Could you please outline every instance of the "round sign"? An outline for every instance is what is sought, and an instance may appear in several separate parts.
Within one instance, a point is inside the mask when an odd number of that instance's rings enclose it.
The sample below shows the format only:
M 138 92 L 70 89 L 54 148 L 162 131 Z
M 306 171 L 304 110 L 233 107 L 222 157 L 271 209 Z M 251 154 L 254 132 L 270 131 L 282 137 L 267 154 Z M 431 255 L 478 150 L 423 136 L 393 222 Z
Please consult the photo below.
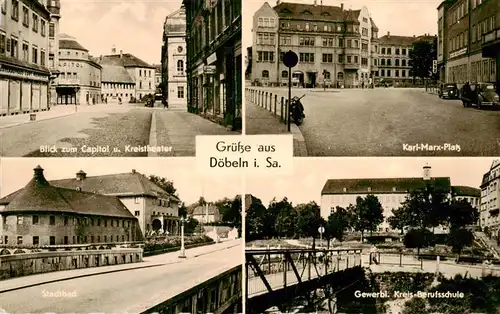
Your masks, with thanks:
M 290 50 L 284 54 L 283 58 L 283 62 L 285 65 L 286 66 L 291 68 L 296 66 L 298 62 L 298 57 L 296 53 Z
M 320 233 L 324 233 L 325 232 L 325 228 L 322 226 L 321 225 L 318 229 L 319 234 Z

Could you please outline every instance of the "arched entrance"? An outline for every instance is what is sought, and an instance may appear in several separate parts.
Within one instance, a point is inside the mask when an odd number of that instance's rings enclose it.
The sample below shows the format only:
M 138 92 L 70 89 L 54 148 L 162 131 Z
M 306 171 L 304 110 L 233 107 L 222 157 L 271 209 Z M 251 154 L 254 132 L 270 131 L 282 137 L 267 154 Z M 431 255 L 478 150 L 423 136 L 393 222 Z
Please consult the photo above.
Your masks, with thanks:
M 153 231 L 157 231 L 161 229 L 162 227 L 162 222 L 158 219 L 154 219 L 152 222 L 152 227 Z

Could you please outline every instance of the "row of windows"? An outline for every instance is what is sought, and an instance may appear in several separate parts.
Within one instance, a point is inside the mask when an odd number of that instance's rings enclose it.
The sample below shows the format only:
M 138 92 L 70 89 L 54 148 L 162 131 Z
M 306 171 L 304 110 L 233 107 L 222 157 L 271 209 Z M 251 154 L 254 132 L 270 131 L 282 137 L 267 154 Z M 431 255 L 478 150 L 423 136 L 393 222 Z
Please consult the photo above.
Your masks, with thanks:
M 263 17 L 259 17 L 258 20 L 258 27 L 271 27 L 271 28 L 275 27 L 275 18 Z
M 144 77 L 151 77 L 151 75 L 152 71 L 150 70 L 144 70 L 144 73 L 143 70 L 139 70 L 139 76 L 141 77 L 143 73 L 144 75 Z
M 111 83 L 102 83 L 103 88 L 112 89 L 134 89 L 134 85 L 133 84 L 129 84 Z
M 31 15 L 31 20 L 30 17 L 30 11 L 28 7 L 23 5 L 22 7 L 23 11 L 23 15 L 22 24 L 27 28 L 29 28 L 31 23 L 33 33 L 34 32 L 37 33 L 40 31 L 40 33 L 44 38 L 46 35 L 46 21 L 38 16 L 34 11 Z M 11 0 L 11 8 L 12 6 L 11 15 L 11 19 L 19 23 L 19 0 Z M 2 13 L 5 14 L 7 13 L 7 0 L 2 0 L 1 9 Z
M 451 67 L 448 69 L 449 73 L 448 81 L 455 83 L 464 83 L 468 81 L 477 82 L 491 82 L 496 80 L 496 63 L 494 59 L 492 60 L 484 60 L 471 63 L 470 76 L 468 75 L 467 64 Z
M 452 25 L 456 23 L 462 19 L 468 12 L 468 5 L 467 1 L 470 1 L 468 0 L 467 0 L 457 5 L 450 11 L 449 16 L 449 25 Z
M 394 77 L 407 77 L 411 77 L 412 72 L 411 70 L 407 72 L 406 70 L 401 70 L 401 72 L 398 70 L 393 71 L 395 72 L 391 72 L 391 70 L 387 70 L 381 69 L 380 72 L 380 76 L 383 77 L 392 77 L 392 73 L 394 73 Z M 408 72 L 408 76 L 406 75 Z M 401 76 L 400 75 L 401 73 Z
M 276 35 L 273 33 L 264 33 L 260 32 L 258 33 L 257 34 L 257 44 L 262 45 L 275 45 L 275 41 Z
M 92 236 L 72 236 L 72 243 L 69 242 L 69 236 L 64 236 L 63 240 L 63 244 L 67 245 L 72 244 L 100 243 L 101 243 L 101 235 L 96 236 L 90 235 Z M 122 242 L 126 242 L 130 241 L 130 235 L 129 234 L 125 235 L 121 235 L 121 237 L 118 235 L 114 236 L 109 234 L 109 242 Z M 32 236 L 32 244 L 35 246 L 40 244 L 40 236 Z M 56 236 L 49 236 L 49 245 L 56 245 Z M 17 245 L 23 245 L 23 236 L 17 236 Z M 102 238 L 104 243 L 108 243 L 108 236 L 104 235 Z M 8 236 L 4 236 L 4 243 L 7 244 L 9 239 Z
M 403 56 L 410 55 L 410 53 L 411 49 L 403 48 L 394 48 L 394 50 L 395 55 L 401 55 Z M 393 50 L 392 50 L 393 48 L 391 47 L 382 47 L 381 50 L 381 54 L 384 55 L 391 55 Z
M 325 71 L 321 73 L 323 73 L 325 81 L 326 80 L 330 80 L 331 78 L 331 74 L 329 71 Z M 265 79 L 269 79 L 269 72 L 268 70 L 264 70 L 263 72 L 262 70 L 262 78 Z M 284 79 L 288 78 L 288 71 L 285 70 L 281 72 L 281 76 L 283 80 Z M 344 78 L 344 73 L 342 72 L 338 72 L 337 75 L 337 80 L 343 80 Z M 361 73 L 361 78 L 364 79 L 368 79 L 369 77 L 368 73 Z M 291 75 L 297 78 L 301 75 L 296 73 L 295 73 Z M 355 79 L 358 80 L 359 78 L 359 73 L 356 73 Z
M 408 60 L 408 63 L 406 59 L 399 60 L 401 59 L 395 59 L 394 62 L 394 66 L 403 66 L 403 67 L 407 66 L 411 66 L 412 62 L 412 60 Z M 383 66 L 392 66 L 392 59 L 387 59 L 381 58 L 380 61 L 380 65 Z
M 6 34 L 0 31 L 0 55 L 4 55 L 21 60 L 26 62 L 30 62 L 34 64 L 38 64 L 42 66 L 46 66 L 46 52 L 35 45 L 31 45 L 31 61 L 30 58 L 30 44 L 26 41 L 22 41 L 22 53 L 20 57 L 19 50 L 19 38 L 13 35 L 9 38 L 7 38 Z
M 132 222 L 129 220 L 102 218 L 97 219 L 84 217 L 84 218 L 75 217 L 71 217 L 63 216 L 64 225 L 74 225 L 95 226 L 93 225 L 99 226 L 103 225 L 104 227 L 108 227 L 108 220 L 111 227 L 121 227 L 125 228 L 125 226 L 130 227 Z M 20 225 L 24 224 L 25 222 L 29 224 L 31 222 L 32 225 L 42 224 L 45 216 L 41 216 L 35 215 L 29 216 L 17 215 L 17 224 Z M 56 216 L 49 216 L 48 225 L 56 225 Z M 6 223 L 7 216 L 3 216 L 4 224 Z M 27 221 L 24 219 L 27 218 Z M 28 219 L 31 218 L 31 221 Z
M 481 42 L 482 40 L 482 35 L 490 32 L 496 28 L 496 17 L 497 16 L 493 15 L 488 18 L 485 19 L 477 24 L 472 26 L 472 36 L 471 40 L 473 43 L 476 42 Z

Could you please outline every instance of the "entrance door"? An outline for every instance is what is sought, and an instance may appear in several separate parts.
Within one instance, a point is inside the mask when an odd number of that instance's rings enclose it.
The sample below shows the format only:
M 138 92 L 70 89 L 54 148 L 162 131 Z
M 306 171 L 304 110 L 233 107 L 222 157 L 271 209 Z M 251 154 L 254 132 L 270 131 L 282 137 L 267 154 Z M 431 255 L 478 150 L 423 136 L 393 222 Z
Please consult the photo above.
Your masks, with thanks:
M 307 87 L 312 88 L 314 88 L 316 86 L 317 74 L 316 72 L 308 72 L 308 77 L 309 83 Z

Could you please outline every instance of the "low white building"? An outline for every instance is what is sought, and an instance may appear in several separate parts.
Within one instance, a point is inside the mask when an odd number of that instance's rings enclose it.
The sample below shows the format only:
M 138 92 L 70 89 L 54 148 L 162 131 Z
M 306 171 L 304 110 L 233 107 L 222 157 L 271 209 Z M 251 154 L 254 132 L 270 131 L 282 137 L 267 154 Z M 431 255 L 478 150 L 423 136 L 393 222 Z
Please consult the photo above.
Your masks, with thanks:
M 102 66 L 102 94 L 105 99 L 105 102 L 115 103 L 119 101 L 119 98 L 121 98 L 122 102 L 130 102 L 135 94 L 135 84 L 128 72 L 124 67 L 120 66 L 104 64 Z

